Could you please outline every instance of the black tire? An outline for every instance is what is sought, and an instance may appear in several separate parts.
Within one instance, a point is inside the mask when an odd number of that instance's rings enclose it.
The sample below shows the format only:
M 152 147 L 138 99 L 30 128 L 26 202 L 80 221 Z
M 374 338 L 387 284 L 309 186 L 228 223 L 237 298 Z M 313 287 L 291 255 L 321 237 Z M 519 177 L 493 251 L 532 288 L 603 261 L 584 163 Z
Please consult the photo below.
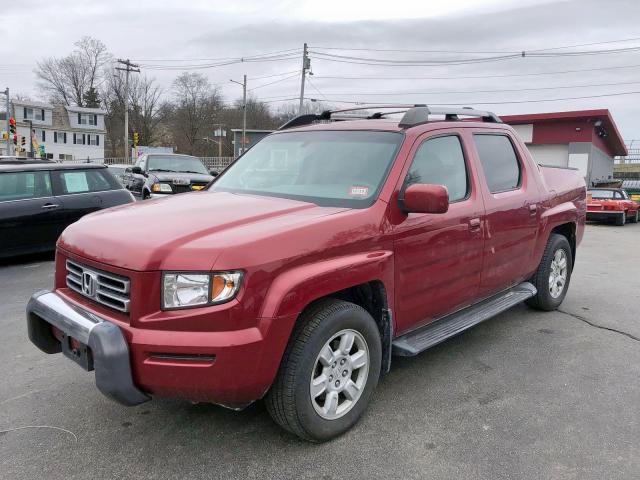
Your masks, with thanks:
M 622 212 L 621 215 L 617 216 L 615 220 L 615 225 L 618 226 L 624 226 L 626 223 L 626 212 Z
M 636 210 L 634 214 L 630 218 L 630 223 L 638 223 L 639 217 L 639 210 Z
M 142 200 L 146 200 L 150 198 L 150 193 L 149 193 L 145 190 L 143 190 L 142 195 Z
M 552 234 L 549 239 L 543 255 L 542 259 L 536 272 L 529 281 L 537 288 L 537 294 L 525 302 L 530 306 L 539 310 L 550 311 L 557 309 L 565 298 L 569 286 L 573 264 L 573 259 L 570 244 L 565 236 L 557 234 Z M 550 287 L 550 278 L 554 256 L 558 250 L 563 250 L 567 260 L 566 271 L 566 280 L 560 294 L 555 297 L 551 294 Z
M 285 352 L 276 379 L 265 399 L 266 408 L 275 422 L 285 429 L 303 439 L 312 442 L 323 442 L 342 434 L 351 428 L 358 420 L 368 405 L 379 378 L 381 365 L 381 343 L 379 329 L 371 316 L 364 308 L 349 302 L 333 299 L 323 299 L 311 305 L 301 314 Z M 314 407 L 310 388 L 312 376 L 316 368 L 316 361 L 321 350 L 332 337 L 345 329 L 355 330 L 365 339 L 369 354 L 369 365 L 364 385 L 359 397 L 344 415 L 336 419 L 328 420 L 320 416 Z

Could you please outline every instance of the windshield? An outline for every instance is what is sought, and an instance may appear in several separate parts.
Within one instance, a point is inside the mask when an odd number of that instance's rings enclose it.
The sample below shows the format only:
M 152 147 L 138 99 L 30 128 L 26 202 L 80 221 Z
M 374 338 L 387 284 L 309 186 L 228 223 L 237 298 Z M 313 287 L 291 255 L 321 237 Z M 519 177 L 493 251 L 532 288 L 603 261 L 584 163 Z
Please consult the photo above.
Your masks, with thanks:
M 162 156 L 154 155 L 148 157 L 148 171 L 171 172 L 181 172 L 185 173 L 210 174 L 199 159 L 195 157 L 185 156 Z
M 373 204 L 382 186 L 404 136 L 397 132 L 367 131 L 305 131 L 280 133 L 269 136 L 258 143 L 223 173 L 211 187 L 210 191 L 226 191 L 289 198 L 310 202 L 322 206 L 364 208 Z

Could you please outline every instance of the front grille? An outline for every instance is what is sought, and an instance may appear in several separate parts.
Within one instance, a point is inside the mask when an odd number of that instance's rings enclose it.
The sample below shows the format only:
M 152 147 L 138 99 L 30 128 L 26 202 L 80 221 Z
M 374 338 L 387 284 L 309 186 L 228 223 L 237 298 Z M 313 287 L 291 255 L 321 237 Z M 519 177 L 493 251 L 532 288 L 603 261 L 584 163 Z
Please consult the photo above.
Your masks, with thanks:
M 174 193 L 181 193 L 190 192 L 191 190 L 191 186 L 189 185 L 174 185 L 172 186 Z
M 66 285 L 71 289 L 96 302 L 116 310 L 127 313 L 129 312 L 130 300 L 130 280 L 126 277 L 116 275 L 87 267 L 71 261 L 67 259 L 66 264 L 67 273 L 66 280 Z

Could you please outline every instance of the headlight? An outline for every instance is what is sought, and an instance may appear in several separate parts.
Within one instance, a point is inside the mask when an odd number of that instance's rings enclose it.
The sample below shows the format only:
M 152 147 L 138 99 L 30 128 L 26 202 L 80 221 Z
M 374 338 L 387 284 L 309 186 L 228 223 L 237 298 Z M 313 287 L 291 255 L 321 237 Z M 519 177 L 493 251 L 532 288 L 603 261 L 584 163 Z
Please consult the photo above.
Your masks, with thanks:
M 169 309 L 202 306 L 226 302 L 234 298 L 239 289 L 242 277 L 242 272 L 220 272 L 209 274 L 201 273 L 176 272 L 163 274 L 163 300 L 162 305 L 164 309 Z
M 172 193 L 172 188 L 169 184 L 163 183 L 154 183 L 152 186 L 152 190 L 153 192 L 166 193 Z

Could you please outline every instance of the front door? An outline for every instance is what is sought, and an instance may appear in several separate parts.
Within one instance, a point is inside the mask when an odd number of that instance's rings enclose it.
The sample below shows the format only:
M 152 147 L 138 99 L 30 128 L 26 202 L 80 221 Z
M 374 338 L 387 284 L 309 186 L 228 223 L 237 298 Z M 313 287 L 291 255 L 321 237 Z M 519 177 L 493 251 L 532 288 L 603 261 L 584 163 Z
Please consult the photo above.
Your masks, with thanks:
M 426 134 L 418 139 L 410 155 L 410 166 L 406 170 L 401 189 L 413 183 L 439 184 L 448 187 L 450 205 L 446 214 L 427 214 L 409 213 L 395 228 L 395 267 L 396 323 L 398 334 L 411 330 L 470 304 L 477 296 L 481 275 L 483 248 L 483 237 L 482 230 L 484 210 L 473 163 L 469 161 L 465 138 L 451 129 Z
M 478 129 L 473 131 L 473 140 L 481 166 L 482 190 L 486 212 L 484 266 L 479 296 L 489 296 L 524 280 L 536 267 L 532 253 L 535 246 L 540 212 L 538 187 L 533 176 L 536 167 L 530 159 L 516 147 L 517 143 L 507 131 L 498 132 L 494 129 Z
M 52 249 L 56 241 L 61 222 L 60 204 L 52 195 L 51 181 L 49 171 L 36 171 L 10 172 L 0 173 L 0 256 Z

